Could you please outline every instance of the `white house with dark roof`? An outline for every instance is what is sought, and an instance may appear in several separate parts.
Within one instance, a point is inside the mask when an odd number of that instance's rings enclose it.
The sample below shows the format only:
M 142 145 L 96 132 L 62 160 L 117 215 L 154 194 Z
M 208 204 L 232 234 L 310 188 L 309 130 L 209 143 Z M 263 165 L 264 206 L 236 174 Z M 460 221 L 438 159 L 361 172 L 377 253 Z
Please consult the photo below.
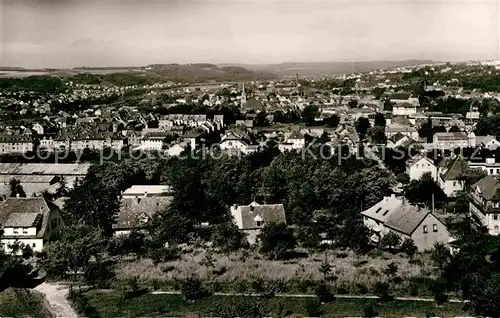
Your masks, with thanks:
M 385 235 L 392 232 L 400 236 L 402 240 L 409 238 L 413 240 L 419 251 L 429 250 L 438 242 L 446 244 L 450 240 L 450 235 L 446 227 L 431 211 L 411 205 L 406 202 L 402 198 L 398 198 L 394 196 L 385 197 L 379 202 L 365 211 L 361 212 L 365 226 L 372 232 L 371 238 L 373 242 L 378 242 Z
M 42 250 L 45 243 L 56 235 L 64 225 L 60 212 L 58 207 L 41 197 L 33 198 L 7 198 L 0 203 L 0 227 L 3 231 L 3 235 L 0 237 L 1 247 L 5 252 L 12 252 L 12 244 L 19 244 L 30 247 L 33 251 L 38 252 Z
M 443 160 L 440 164 L 438 168 L 438 183 L 441 188 L 448 197 L 455 197 L 457 193 L 463 190 L 465 185 L 465 181 L 461 178 L 466 172 L 469 167 L 467 163 L 462 156 L 456 156 L 455 158 L 447 160 L 448 159 Z
M 413 115 L 417 113 L 417 106 L 413 104 L 411 104 L 407 102 L 402 102 L 404 103 L 396 103 L 393 107 L 393 112 L 392 110 L 393 115 L 405 116 L 409 116 Z
M 288 151 L 298 150 L 302 150 L 305 146 L 305 138 L 303 134 L 298 131 L 295 131 L 291 133 L 286 137 L 284 142 L 279 144 L 278 147 L 281 152 Z
M 250 244 L 255 244 L 257 240 L 257 237 L 264 225 L 272 222 L 277 223 L 281 222 L 286 223 L 285 211 L 283 204 L 259 204 L 255 201 L 247 205 L 238 205 L 236 204 L 230 207 L 230 212 L 233 218 L 234 223 L 238 226 L 239 229 L 245 233 Z
M 500 175 L 500 163 L 495 161 L 497 160 L 493 157 L 489 157 L 491 158 L 486 158 L 484 162 L 481 162 L 469 161 L 468 165 L 469 163 L 470 168 L 476 169 L 480 169 L 484 171 L 489 175 L 491 175 L 495 176 Z
M 487 149 L 491 150 L 495 150 L 500 147 L 500 142 L 493 136 L 488 135 L 486 136 L 476 136 L 476 146 Z
M 442 149 L 453 150 L 457 148 L 461 148 L 474 147 L 476 146 L 476 135 L 472 132 L 468 134 L 462 132 L 439 132 L 434 134 L 433 139 L 433 146 L 438 149 Z
M 471 190 L 469 198 L 470 215 L 481 225 L 487 227 L 488 231 L 490 235 L 500 235 L 500 220 L 499 216 L 500 212 L 500 182 L 497 176 L 488 175 L 471 186 Z
M 112 226 L 114 235 L 128 235 L 133 230 L 144 230 L 150 226 L 150 222 L 155 214 L 163 211 L 167 209 L 173 199 L 172 196 L 166 196 L 162 195 L 150 196 L 148 192 L 143 195 L 129 196 L 123 196 L 121 202 L 120 209 L 114 224 Z
M 437 168 L 431 159 L 421 155 L 417 155 L 417 156 L 409 160 L 406 165 L 406 172 L 409 176 L 411 180 L 418 180 L 426 173 L 430 173 L 433 179 L 433 180 L 437 181 Z

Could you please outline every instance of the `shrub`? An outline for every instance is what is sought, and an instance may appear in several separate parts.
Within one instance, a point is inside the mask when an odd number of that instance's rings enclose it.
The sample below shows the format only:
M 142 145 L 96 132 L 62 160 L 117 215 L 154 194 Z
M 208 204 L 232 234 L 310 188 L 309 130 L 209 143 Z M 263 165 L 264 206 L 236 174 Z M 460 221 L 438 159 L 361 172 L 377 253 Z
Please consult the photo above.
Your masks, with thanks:
M 398 249 L 399 246 L 401 242 L 401 239 L 399 235 L 394 233 L 395 232 L 389 232 L 381 238 L 379 243 L 381 247 L 387 249 L 391 250 Z
M 321 301 L 316 298 L 310 298 L 312 299 L 307 299 L 305 303 L 305 309 L 308 316 L 309 317 L 319 317 L 325 314 L 325 310 L 324 306 L 321 302 Z
M 418 251 L 418 249 L 415 244 L 413 240 L 410 238 L 408 238 L 404 240 L 402 244 L 401 243 L 400 251 L 404 253 L 411 259 L 413 259 L 413 258 Z
M 382 302 L 389 301 L 393 299 L 393 296 L 390 295 L 390 287 L 388 283 L 382 282 L 378 281 L 380 282 L 376 282 L 374 286 L 374 294 L 378 296 Z
M 379 313 L 375 310 L 375 306 L 373 304 L 369 304 L 363 307 L 363 317 L 366 318 L 371 318 L 378 317 Z
M 195 277 L 190 277 L 182 284 L 181 289 L 182 294 L 185 299 L 190 300 L 194 300 L 202 298 L 206 293 L 203 287 L 200 279 Z
M 82 315 L 86 317 L 92 318 L 96 317 L 95 318 L 99 317 L 99 315 L 95 308 L 94 308 L 90 305 L 88 300 L 86 296 L 80 291 L 74 291 L 71 287 L 68 297 L 72 303 L 73 307 L 75 311 Z
M 270 223 L 265 225 L 258 237 L 261 244 L 261 252 L 267 255 L 271 259 L 283 259 L 288 252 L 296 247 L 297 243 L 295 238 L 291 229 L 289 229 L 285 223 Z
M 318 298 L 322 303 L 326 303 L 331 302 L 334 298 L 334 296 L 330 288 L 326 283 L 322 281 L 318 285 L 315 290 L 315 293 Z

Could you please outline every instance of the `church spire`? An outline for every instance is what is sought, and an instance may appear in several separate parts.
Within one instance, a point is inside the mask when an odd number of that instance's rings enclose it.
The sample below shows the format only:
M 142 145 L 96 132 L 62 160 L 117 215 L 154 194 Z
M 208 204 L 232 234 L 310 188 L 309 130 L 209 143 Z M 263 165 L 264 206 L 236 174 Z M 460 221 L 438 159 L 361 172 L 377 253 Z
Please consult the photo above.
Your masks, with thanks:
M 243 81 L 243 84 L 241 96 L 241 107 L 243 107 L 247 102 L 246 94 L 245 89 L 245 84 Z

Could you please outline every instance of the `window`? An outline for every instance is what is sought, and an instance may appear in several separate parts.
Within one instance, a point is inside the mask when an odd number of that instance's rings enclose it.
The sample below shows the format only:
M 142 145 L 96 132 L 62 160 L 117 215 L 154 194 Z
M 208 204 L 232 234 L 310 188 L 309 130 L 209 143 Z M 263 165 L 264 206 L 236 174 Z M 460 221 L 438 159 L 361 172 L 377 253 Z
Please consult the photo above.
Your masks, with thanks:
M 490 174 L 494 174 L 494 169 L 490 169 Z
M 433 224 L 433 232 L 437 232 L 438 230 L 437 224 Z
M 22 230 L 23 235 L 24 234 L 28 234 L 28 229 L 24 228 Z
M 32 243 L 32 247 L 36 247 L 36 243 Z
M 456 185 L 456 181 L 453 181 L 453 187 L 457 186 Z
M 493 214 L 493 218 L 494 220 L 498 220 L 498 214 Z
M 428 233 L 427 225 L 424 225 L 423 228 L 423 232 L 424 234 Z
M 16 228 L 14 228 L 13 231 L 14 234 L 18 234 L 18 229 Z
M 386 216 L 388 214 L 389 210 L 385 210 L 383 214 L 383 216 Z
M 382 207 L 379 207 L 376 211 L 375 213 L 379 213 L 381 211 Z
M 262 226 L 264 223 L 264 221 L 258 221 L 256 222 L 257 226 Z

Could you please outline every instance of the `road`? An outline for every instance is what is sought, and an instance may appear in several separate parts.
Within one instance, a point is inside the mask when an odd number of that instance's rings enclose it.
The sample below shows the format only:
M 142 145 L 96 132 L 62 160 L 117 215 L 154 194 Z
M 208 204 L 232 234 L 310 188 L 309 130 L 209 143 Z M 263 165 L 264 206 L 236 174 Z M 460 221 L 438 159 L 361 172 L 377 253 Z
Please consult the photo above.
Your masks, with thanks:
M 33 289 L 42 294 L 45 298 L 49 304 L 49 308 L 47 308 L 51 313 L 53 317 L 78 318 L 77 313 L 73 309 L 68 299 L 69 289 L 67 285 L 58 284 L 54 283 L 48 283 L 44 282 Z

